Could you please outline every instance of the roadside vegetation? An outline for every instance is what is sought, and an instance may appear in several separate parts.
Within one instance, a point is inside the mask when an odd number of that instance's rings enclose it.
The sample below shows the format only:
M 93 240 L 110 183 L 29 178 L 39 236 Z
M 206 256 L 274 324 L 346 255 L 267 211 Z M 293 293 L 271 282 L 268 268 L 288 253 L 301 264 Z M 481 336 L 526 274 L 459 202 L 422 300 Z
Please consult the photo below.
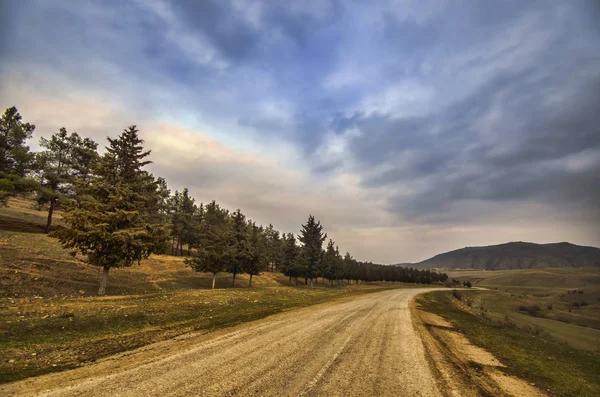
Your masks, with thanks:
M 463 298 L 463 304 L 473 312 L 497 322 L 505 322 L 537 334 L 545 334 L 579 349 L 600 352 L 600 268 L 555 268 L 547 269 L 505 271 L 479 271 L 451 272 L 451 278 L 459 281 L 468 279 L 476 281 L 472 285 L 486 289 L 480 290 L 459 291 Z
M 574 347 L 583 336 L 579 332 L 587 329 L 597 333 L 598 330 L 550 320 L 556 328 L 565 327 L 566 332 L 557 334 L 564 336 L 560 339 L 555 332 L 549 332 L 550 328 L 532 325 L 528 321 L 520 322 L 517 318 L 536 318 L 527 313 L 520 313 L 519 307 L 514 307 L 509 295 L 501 295 L 495 291 L 440 291 L 427 294 L 418 298 L 418 302 L 423 310 L 436 314 L 450 322 L 455 330 L 462 333 L 474 344 L 485 349 L 495 355 L 506 367 L 501 371 L 525 379 L 551 395 L 564 396 L 596 396 L 600 394 L 600 353 L 591 346 Z M 482 302 L 490 302 L 492 298 L 499 305 L 490 309 L 480 306 Z M 576 330 L 569 329 L 570 326 L 580 327 Z M 488 299 L 482 300 L 485 295 Z

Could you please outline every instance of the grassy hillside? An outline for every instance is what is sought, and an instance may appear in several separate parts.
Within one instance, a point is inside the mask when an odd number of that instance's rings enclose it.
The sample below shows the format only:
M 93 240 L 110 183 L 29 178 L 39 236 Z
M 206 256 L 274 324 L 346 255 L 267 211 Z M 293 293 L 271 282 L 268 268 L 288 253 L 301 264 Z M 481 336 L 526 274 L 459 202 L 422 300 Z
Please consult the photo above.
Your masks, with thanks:
M 545 334 L 579 349 L 600 352 L 600 268 L 562 268 L 556 269 L 518 270 L 508 271 L 455 271 L 449 273 L 449 277 L 464 281 L 470 280 L 475 287 L 487 288 L 485 290 L 460 291 L 464 303 L 477 313 L 499 323 L 505 322 L 538 334 Z
M 96 294 L 101 276 L 99 269 L 87 265 L 61 248 L 57 241 L 43 234 L 46 212 L 36 210 L 33 202 L 26 200 L 12 200 L 8 207 L 0 207 L 0 288 L 0 297 L 57 296 L 87 296 Z M 107 291 L 109 295 L 145 294 L 184 289 L 208 288 L 211 282 L 207 275 L 194 272 L 182 262 L 184 258 L 166 255 L 153 255 L 139 266 L 122 269 L 111 269 Z M 289 281 L 280 273 L 266 273 L 253 278 L 253 286 L 279 286 Z M 217 288 L 231 287 L 231 276 L 222 273 L 217 279 Z M 242 274 L 236 280 L 236 287 L 246 287 L 249 279 Z M 55 216 L 60 223 L 60 212 Z
M 463 270 L 448 271 L 449 277 L 464 281 L 469 280 L 478 286 L 491 288 L 496 287 L 558 289 L 581 288 L 585 289 L 594 288 L 600 288 L 600 268 L 544 268 L 546 269 L 505 270 L 495 271 Z
M 412 265 L 417 268 L 471 269 L 490 270 L 533 269 L 546 268 L 577 267 L 600 267 L 600 249 L 595 247 L 578 246 L 570 243 L 538 244 L 523 242 L 512 242 L 499 245 L 479 247 L 469 247 L 437 255 L 431 258 Z

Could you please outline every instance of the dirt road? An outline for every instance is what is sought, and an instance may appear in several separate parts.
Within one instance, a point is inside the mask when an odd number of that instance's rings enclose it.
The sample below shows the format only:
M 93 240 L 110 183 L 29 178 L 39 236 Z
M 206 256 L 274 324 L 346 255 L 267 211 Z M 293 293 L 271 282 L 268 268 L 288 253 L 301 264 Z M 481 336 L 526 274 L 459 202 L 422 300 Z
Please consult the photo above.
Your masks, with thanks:
M 426 360 L 423 345 L 412 325 L 408 305 L 411 298 L 427 289 L 400 289 L 368 295 L 345 301 L 314 306 L 275 315 L 265 319 L 216 332 L 160 343 L 74 370 L 30 379 L 0 387 L 0 395 L 83 396 L 224 396 L 228 395 L 329 396 L 436 396 L 440 394 Z

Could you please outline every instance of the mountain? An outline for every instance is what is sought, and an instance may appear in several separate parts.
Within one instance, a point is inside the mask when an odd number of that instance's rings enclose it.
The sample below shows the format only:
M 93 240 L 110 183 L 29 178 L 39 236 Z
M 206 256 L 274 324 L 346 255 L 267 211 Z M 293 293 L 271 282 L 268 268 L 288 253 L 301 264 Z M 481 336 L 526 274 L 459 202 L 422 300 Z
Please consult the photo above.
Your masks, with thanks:
M 468 247 L 440 254 L 418 263 L 412 264 L 412 267 L 424 269 L 430 268 L 499 270 L 522 269 L 555 268 L 564 267 L 593 267 L 600 266 L 600 249 L 595 247 L 579 246 L 565 242 L 548 244 L 538 244 L 526 242 L 512 242 L 498 245 L 477 247 Z

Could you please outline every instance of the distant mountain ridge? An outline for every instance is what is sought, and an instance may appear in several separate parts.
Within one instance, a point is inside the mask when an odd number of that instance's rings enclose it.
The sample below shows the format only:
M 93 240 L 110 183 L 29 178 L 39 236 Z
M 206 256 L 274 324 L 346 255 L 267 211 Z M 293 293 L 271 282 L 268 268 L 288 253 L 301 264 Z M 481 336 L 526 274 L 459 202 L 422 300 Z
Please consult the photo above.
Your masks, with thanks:
M 528 269 L 574 267 L 595 267 L 600 266 L 600 248 L 575 245 L 567 242 L 544 244 L 539 244 L 527 242 L 512 242 L 498 245 L 475 247 L 468 247 L 440 254 L 418 263 L 413 263 L 410 267 L 422 269 L 440 268 L 451 269 L 509 270 L 514 269 Z

